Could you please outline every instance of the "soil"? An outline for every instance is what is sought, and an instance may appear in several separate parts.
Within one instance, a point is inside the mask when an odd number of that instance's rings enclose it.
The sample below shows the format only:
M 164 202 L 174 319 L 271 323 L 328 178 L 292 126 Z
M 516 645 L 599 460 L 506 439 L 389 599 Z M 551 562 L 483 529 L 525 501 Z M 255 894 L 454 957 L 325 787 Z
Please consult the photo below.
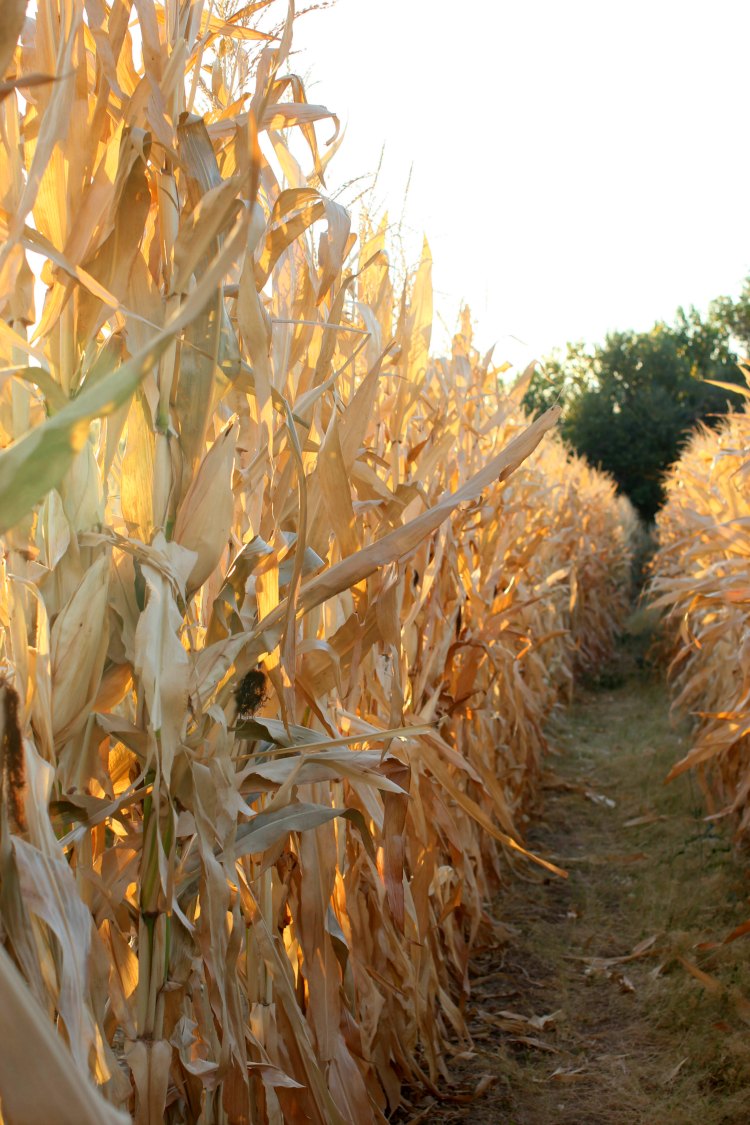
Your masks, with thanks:
M 690 726 L 672 726 L 666 686 L 644 658 L 643 620 L 635 619 L 617 662 L 580 691 L 575 705 L 560 714 L 548 733 L 553 749 L 543 787 L 543 805 L 525 842 L 533 851 L 569 871 L 565 881 L 526 866 L 517 870 L 493 906 L 494 916 L 516 936 L 478 956 L 473 965 L 472 996 L 467 1011 L 472 1042 L 457 1044 L 450 1065 L 455 1083 L 435 1097 L 414 1095 L 400 1120 L 445 1125 L 470 1121 L 475 1125 L 743 1125 L 750 1119 L 750 933 L 725 944 L 723 939 L 750 917 L 747 857 L 733 849 L 730 823 L 706 819 L 705 799 L 690 775 L 664 785 L 665 774 L 689 747 Z

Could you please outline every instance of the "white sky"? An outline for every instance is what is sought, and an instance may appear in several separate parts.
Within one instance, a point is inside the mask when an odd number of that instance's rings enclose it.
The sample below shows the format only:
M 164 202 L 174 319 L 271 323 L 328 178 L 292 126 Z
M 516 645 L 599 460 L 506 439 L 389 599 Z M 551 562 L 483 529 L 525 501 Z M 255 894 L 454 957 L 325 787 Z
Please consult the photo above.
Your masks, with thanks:
M 706 307 L 712 297 L 737 293 L 750 266 L 750 145 L 747 140 L 750 3 L 735 0 L 437 0 L 340 0 L 332 9 L 309 14 L 296 23 L 294 69 L 308 77 L 308 100 L 327 104 L 348 127 L 344 145 L 331 166 L 329 190 L 376 167 L 384 144 L 386 157 L 375 197 L 398 220 L 411 164 L 414 169 L 405 214 L 409 252 L 417 258 L 423 230 L 433 249 L 436 311 L 452 330 L 461 300 L 470 303 L 481 349 L 497 340 L 496 359 L 541 355 L 571 339 L 599 340 L 612 328 L 646 329 L 657 319 L 671 319 L 678 304 Z

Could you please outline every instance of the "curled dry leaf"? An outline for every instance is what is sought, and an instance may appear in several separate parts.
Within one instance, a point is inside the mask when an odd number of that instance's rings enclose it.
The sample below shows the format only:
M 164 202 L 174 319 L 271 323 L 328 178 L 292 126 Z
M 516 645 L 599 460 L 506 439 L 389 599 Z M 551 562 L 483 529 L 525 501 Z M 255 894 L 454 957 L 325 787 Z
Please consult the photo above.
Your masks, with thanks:
M 52 694 L 52 722 L 55 741 L 59 746 L 81 727 L 97 694 L 106 657 L 108 641 L 108 604 L 110 559 L 105 553 L 89 568 L 71 598 L 61 610 L 52 627 L 50 638 L 50 651 Z
M 188 593 L 194 593 L 214 571 L 226 549 L 234 512 L 234 500 L 232 492 L 232 473 L 237 437 L 237 426 L 232 422 L 216 439 L 206 454 L 188 491 L 180 506 L 174 531 L 174 538 L 180 545 L 195 553 L 197 557 L 187 578 L 186 587 Z

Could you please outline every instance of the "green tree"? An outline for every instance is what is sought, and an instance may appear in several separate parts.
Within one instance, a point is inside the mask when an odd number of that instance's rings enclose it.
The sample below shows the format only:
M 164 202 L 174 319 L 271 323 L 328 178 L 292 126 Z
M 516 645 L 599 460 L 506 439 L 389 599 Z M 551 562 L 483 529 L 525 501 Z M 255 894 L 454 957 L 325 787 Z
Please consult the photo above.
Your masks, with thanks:
M 730 338 L 735 349 L 742 360 L 750 359 L 750 275 L 745 281 L 740 295 L 736 300 L 726 297 L 721 297 L 713 301 L 709 309 L 709 319 L 722 328 L 726 335 Z
M 524 402 L 535 413 L 558 400 L 563 407 L 562 433 L 566 440 L 592 463 L 607 469 L 644 518 L 651 521 L 663 500 L 662 474 L 675 461 L 692 428 L 700 421 L 715 425 L 719 416 L 742 402 L 741 397 L 711 385 L 706 379 L 742 384 L 731 337 L 737 338 L 729 308 L 715 301 L 705 319 L 694 309 L 679 309 L 673 326 L 659 321 L 649 332 L 616 332 L 608 335 L 603 344 L 588 350 L 580 344 L 568 346 L 565 356 L 551 359 L 532 381 Z
M 594 353 L 587 350 L 583 342 L 568 343 L 564 355 L 554 355 L 546 359 L 542 370 L 536 370 L 523 400 L 525 408 L 535 416 L 555 405 L 565 406 L 576 400 L 591 384 Z

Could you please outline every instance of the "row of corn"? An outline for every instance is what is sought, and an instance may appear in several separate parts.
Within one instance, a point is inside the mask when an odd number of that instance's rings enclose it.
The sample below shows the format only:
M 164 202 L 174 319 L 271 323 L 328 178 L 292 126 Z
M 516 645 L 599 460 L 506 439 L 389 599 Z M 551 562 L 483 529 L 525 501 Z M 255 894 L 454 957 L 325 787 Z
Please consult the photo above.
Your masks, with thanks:
M 446 1046 L 463 1036 L 471 948 L 489 923 L 484 904 L 527 856 L 521 840 L 552 706 L 570 696 L 575 672 L 606 657 L 626 606 L 630 512 L 609 481 L 566 452 L 552 433 L 555 411 L 529 425 L 490 359 L 476 353 L 466 312 L 448 359 L 431 359 L 432 298 L 429 248 L 402 290 L 395 291 L 385 221 L 352 232 L 350 215 L 325 192 L 328 159 L 317 130 L 338 123 L 289 69 L 292 15 L 273 29 L 275 5 L 219 6 L 148 1 L 39 0 L 30 18 L 13 2 L 0 29 L 0 144 L 0 812 L 0 1104 L 8 1122 L 383 1122 L 408 1080 L 438 1087 L 448 1076 Z
M 747 580 L 750 555 L 750 506 L 747 483 L 750 466 L 750 415 L 745 411 L 728 416 L 716 430 L 702 429 L 693 438 L 667 478 L 667 502 L 657 518 L 659 549 L 653 563 L 653 603 L 664 611 L 669 657 L 669 674 L 675 689 L 674 707 L 678 713 L 693 716 L 695 724 L 689 752 L 671 771 L 671 778 L 694 768 L 711 815 L 732 816 L 739 835 L 746 835 L 750 824 L 750 773 L 747 768 L 748 736 L 750 729 L 750 587 Z

